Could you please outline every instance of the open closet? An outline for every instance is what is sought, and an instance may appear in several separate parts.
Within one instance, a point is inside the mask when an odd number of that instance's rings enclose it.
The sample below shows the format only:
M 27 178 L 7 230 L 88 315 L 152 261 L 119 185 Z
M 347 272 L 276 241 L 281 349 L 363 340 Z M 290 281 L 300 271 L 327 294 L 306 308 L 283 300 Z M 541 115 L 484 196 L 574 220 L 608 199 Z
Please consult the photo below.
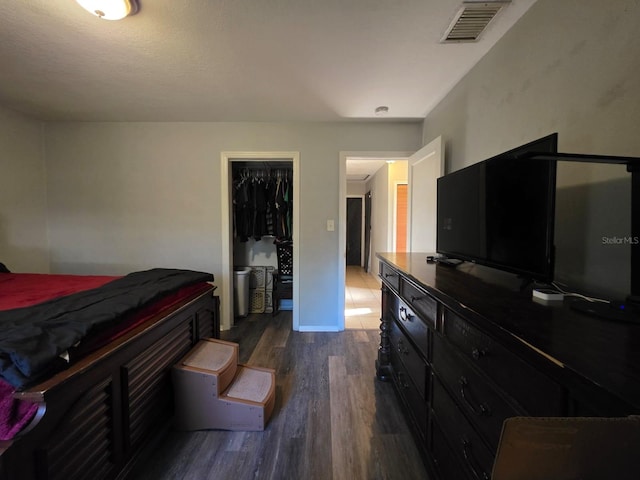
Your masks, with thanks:
M 292 310 L 293 269 L 292 264 L 293 240 L 293 189 L 292 162 L 271 160 L 267 161 L 251 161 L 233 161 L 231 165 L 232 183 L 231 188 L 233 235 L 234 297 L 234 311 L 236 317 L 264 313 L 275 315 L 281 310 Z

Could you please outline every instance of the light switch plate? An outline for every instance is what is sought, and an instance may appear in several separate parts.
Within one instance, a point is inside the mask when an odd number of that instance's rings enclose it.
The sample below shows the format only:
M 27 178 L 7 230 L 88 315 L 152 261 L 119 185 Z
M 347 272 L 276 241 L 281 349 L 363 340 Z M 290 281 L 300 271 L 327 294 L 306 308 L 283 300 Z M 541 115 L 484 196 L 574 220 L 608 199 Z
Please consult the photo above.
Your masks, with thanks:
M 327 219 L 327 231 L 333 231 L 335 230 L 335 226 L 334 221 L 333 219 L 329 219 L 328 221 Z

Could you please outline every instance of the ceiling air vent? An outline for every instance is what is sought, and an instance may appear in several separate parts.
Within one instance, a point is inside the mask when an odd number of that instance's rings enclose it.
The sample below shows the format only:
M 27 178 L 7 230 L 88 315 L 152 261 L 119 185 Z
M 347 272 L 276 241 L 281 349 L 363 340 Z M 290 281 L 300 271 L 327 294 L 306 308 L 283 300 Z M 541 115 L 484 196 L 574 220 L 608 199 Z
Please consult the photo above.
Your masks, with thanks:
M 441 41 L 443 43 L 458 42 L 476 42 L 489 23 L 503 7 L 509 4 L 510 0 L 505 1 L 481 2 L 464 2 L 454 18 Z

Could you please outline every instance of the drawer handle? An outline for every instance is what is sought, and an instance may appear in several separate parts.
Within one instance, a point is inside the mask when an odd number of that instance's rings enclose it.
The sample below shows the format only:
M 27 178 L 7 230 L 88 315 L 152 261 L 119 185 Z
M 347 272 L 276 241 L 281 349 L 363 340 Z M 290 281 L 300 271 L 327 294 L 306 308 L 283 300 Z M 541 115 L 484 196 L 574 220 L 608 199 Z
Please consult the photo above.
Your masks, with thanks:
M 466 437 L 462 437 L 462 441 L 463 455 L 467 463 L 471 470 L 474 477 L 478 480 L 489 480 L 490 478 L 488 474 L 480 467 L 478 462 L 473 455 L 472 446 L 470 441 Z
M 465 389 L 469 386 L 468 381 L 465 376 L 461 376 L 459 380 L 461 397 L 470 410 L 477 416 L 490 416 L 490 410 L 487 404 L 480 402 L 477 406 L 473 404 L 467 395 L 468 395 Z
M 385 278 L 392 277 L 396 276 L 396 274 L 392 273 L 386 273 L 384 274 Z
M 412 316 L 405 307 L 401 306 L 399 310 L 400 310 L 400 319 L 403 321 L 411 321 L 411 318 Z
M 411 303 L 416 303 L 414 302 L 419 301 L 423 299 L 425 297 L 421 297 L 411 296 L 410 299 Z
M 398 379 L 402 388 L 406 390 L 407 389 L 411 386 L 404 380 L 403 379 L 405 376 L 403 372 L 399 372 L 398 375 Z
M 409 351 L 407 347 L 403 347 L 403 340 L 399 340 L 398 343 L 397 352 L 400 354 L 408 355 L 409 353 Z
M 471 352 L 472 356 L 475 360 L 479 360 L 482 357 L 486 356 L 488 353 L 489 352 L 485 349 L 479 349 L 474 347 Z

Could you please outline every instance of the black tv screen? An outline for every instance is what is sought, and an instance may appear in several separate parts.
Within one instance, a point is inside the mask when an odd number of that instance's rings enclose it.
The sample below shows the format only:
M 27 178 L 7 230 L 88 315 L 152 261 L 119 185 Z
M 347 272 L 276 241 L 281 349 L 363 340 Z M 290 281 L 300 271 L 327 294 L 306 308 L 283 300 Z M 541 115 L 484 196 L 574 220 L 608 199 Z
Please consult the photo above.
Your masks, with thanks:
M 470 261 L 518 274 L 527 278 L 548 282 L 553 281 L 553 243 L 555 207 L 556 161 L 538 160 L 526 157 L 532 152 L 557 153 L 557 134 L 553 134 L 439 178 L 437 184 L 437 251 L 447 257 Z

